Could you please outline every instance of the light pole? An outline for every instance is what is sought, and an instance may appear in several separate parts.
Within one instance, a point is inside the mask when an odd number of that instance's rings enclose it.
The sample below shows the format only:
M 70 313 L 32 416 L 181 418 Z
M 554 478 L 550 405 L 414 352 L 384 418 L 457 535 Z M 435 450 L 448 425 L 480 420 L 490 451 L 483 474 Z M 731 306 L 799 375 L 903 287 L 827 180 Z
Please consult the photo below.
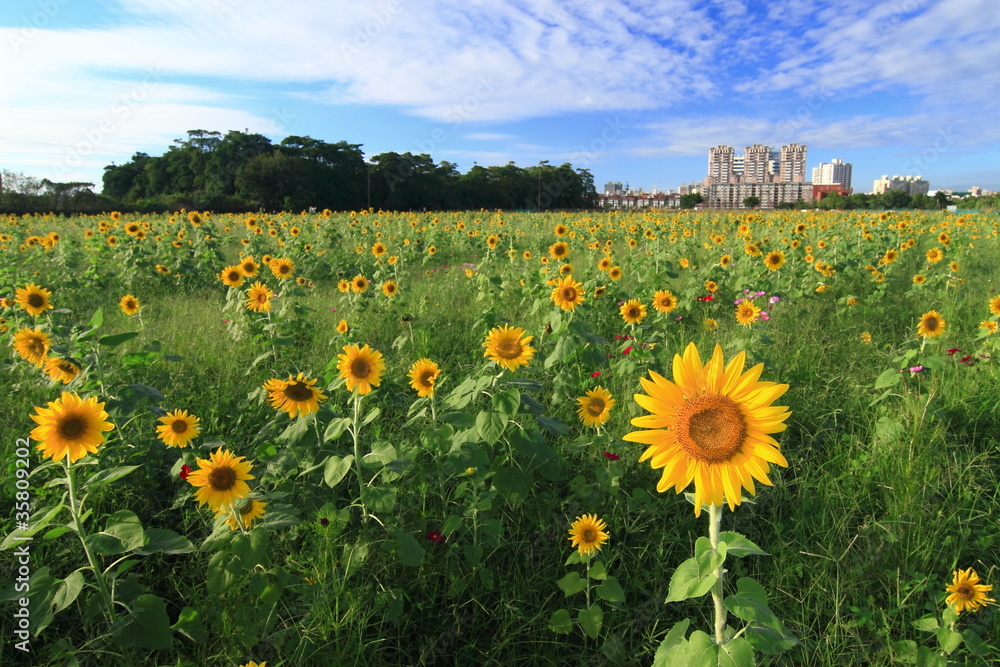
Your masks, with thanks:
M 541 196 L 541 183 L 542 173 L 544 166 L 548 164 L 549 160 L 543 160 L 539 162 L 538 179 L 538 190 L 536 206 L 539 211 L 541 210 L 540 198 Z

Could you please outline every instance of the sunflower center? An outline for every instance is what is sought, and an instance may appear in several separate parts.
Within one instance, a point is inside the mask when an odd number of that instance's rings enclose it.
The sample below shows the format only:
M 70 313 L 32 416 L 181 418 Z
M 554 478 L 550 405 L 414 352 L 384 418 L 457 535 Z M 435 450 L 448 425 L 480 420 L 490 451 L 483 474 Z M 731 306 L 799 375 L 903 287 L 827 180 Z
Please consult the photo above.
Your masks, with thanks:
M 170 426 L 172 431 L 177 434 L 183 434 L 188 430 L 188 426 L 187 422 L 181 419 L 177 419 L 172 422 Z
M 583 531 L 582 537 L 584 544 L 590 544 L 596 541 L 598 536 L 597 531 L 593 528 L 588 528 Z
M 78 416 L 72 416 L 60 422 L 58 428 L 59 434 L 64 438 L 68 440 L 75 440 L 79 438 L 85 433 L 87 426 L 86 421 L 82 418 Z
M 561 293 L 561 297 L 563 301 L 572 302 L 576 300 L 577 296 L 577 290 L 573 287 L 564 287 Z
M 955 594 L 959 596 L 963 600 L 968 601 L 972 600 L 975 596 L 976 591 L 972 585 L 968 583 L 961 583 L 955 587 Z
M 679 411 L 675 423 L 678 442 L 689 455 L 701 461 L 715 463 L 729 460 L 741 447 L 746 435 L 747 426 L 743 415 L 738 405 L 728 397 L 718 394 L 703 394 L 685 402 Z
M 295 381 L 288 383 L 284 390 L 284 395 L 289 399 L 293 401 L 300 402 L 307 401 L 313 397 L 313 390 L 306 384 L 298 381 Z
M 238 510 L 241 516 L 245 516 L 251 513 L 253 509 L 253 499 L 247 498 L 243 504 L 239 506 Z
M 268 295 L 264 292 L 258 292 L 256 296 L 256 300 L 258 304 L 265 304 L 268 300 Z
M 291 268 L 287 265 L 283 264 L 279 266 L 279 273 L 280 273 L 284 274 L 289 272 Z
M 235 470 L 227 466 L 222 466 L 214 469 L 208 476 L 208 481 L 213 490 L 218 491 L 227 491 L 233 488 L 237 480 L 237 476 Z
M 937 319 L 933 317 L 930 317 L 925 320 L 924 325 L 927 330 L 932 332 L 937 330 L 939 326 L 939 323 Z
M 637 318 L 639 315 L 639 310 L 638 308 L 633 306 L 628 309 L 628 314 L 630 318 Z
M 43 340 L 37 337 L 29 339 L 26 343 L 26 346 L 29 351 L 35 355 L 40 356 L 44 356 L 46 352 L 46 346 Z
M 78 371 L 77 367 L 71 363 L 67 361 L 61 361 L 58 365 L 59 370 L 65 373 L 69 373 L 74 374 Z
M 504 338 L 497 342 L 496 347 L 496 352 L 499 357 L 506 359 L 515 359 L 521 356 L 522 352 L 522 347 L 519 341 L 513 338 Z
M 232 282 L 236 282 L 238 281 L 240 277 L 240 273 L 237 271 L 231 271 L 228 275 L 228 279 Z
M 371 365 L 367 359 L 358 357 L 352 361 L 350 367 L 351 373 L 354 378 L 362 380 L 366 379 L 371 373 Z
M 41 294 L 35 293 L 30 293 L 27 298 L 27 304 L 32 307 L 37 308 L 43 306 L 45 302 L 44 298 Z
M 433 387 L 435 379 L 435 375 L 433 371 L 429 370 L 424 370 L 420 375 L 418 381 L 422 386 L 428 388 Z
M 598 397 L 592 397 L 586 408 L 589 414 L 596 417 L 601 415 L 605 408 L 605 404 L 604 400 Z

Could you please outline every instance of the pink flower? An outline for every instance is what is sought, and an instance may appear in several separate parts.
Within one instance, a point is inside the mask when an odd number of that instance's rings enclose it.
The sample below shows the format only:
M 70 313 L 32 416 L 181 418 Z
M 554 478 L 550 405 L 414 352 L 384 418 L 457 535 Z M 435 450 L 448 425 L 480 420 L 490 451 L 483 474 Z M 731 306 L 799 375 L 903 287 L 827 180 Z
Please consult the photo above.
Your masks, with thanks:
M 924 370 L 924 367 L 921 365 L 917 365 L 912 367 L 911 368 L 910 366 L 909 371 L 914 374 L 918 373 Z
M 434 530 L 427 533 L 426 538 L 429 541 L 433 543 L 441 543 L 445 541 L 445 537 L 443 536 L 440 530 Z
M 778 303 L 780 301 L 780 297 L 776 295 L 769 297 L 769 302 L 772 304 Z
M 613 453 L 609 452 L 604 452 L 604 457 L 610 460 L 611 461 L 616 461 L 621 460 L 619 456 Z

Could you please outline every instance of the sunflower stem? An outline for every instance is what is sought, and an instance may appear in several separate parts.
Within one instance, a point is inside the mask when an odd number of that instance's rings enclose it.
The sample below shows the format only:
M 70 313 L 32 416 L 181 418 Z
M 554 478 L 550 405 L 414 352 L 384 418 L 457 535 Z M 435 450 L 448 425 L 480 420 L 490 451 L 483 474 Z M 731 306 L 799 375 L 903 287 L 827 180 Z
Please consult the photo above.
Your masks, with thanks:
M 727 611 L 723 602 L 723 592 L 724 562 L 716 569 L 716 581 L 712 588 L 712 595 L 715 613 L 715 640 L 718 645 L 724 644 L 724 632 L 726 624 Z M 710 544 L 713 549 L 718 549 L 722 514 L 722 506 L 713 504 L 709 506 L 709 534 Z
M 363 493 L 365 485 L 362 472 L 361 465 L 359 442 L 359 428 L 360 406 L 362 397 L 359 393 L 354 396 L 354 406 L 351 432 L 352 434 L 355 465 L 359 486 L 359 497 L 358 501 L 362 509 L 362 516 L 367 520 L 367 512 L 362 500 Z
M 78 506 L 76 499 L 76 492 L 74 484 L 73 466 L 68 462 L 68 457 L 63 461 L 65 466 L 70 505 L 69 509 L 75 526 L 75 530 L 81 542 L 89 565 L 95 577 L 109 623 L 114 622 L 114 610 L 112 597 L 102 570 L 100 569 L 87 541 L 85 528 L 81 519 L 82 513 L 82 498 Z

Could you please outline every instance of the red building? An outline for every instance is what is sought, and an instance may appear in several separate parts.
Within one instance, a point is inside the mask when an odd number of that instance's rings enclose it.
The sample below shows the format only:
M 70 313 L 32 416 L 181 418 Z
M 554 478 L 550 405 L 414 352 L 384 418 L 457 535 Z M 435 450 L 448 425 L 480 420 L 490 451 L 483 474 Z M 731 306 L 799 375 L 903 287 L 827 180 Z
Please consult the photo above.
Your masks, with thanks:
M 814 183 L 812 187 L 813 196 L 812 201 L 817 202 L 832 194 L 837 194 L 843 197 L 849 196 L 852 192 L 852 188 L 845 188 L 840 184 L 816 184 Z

